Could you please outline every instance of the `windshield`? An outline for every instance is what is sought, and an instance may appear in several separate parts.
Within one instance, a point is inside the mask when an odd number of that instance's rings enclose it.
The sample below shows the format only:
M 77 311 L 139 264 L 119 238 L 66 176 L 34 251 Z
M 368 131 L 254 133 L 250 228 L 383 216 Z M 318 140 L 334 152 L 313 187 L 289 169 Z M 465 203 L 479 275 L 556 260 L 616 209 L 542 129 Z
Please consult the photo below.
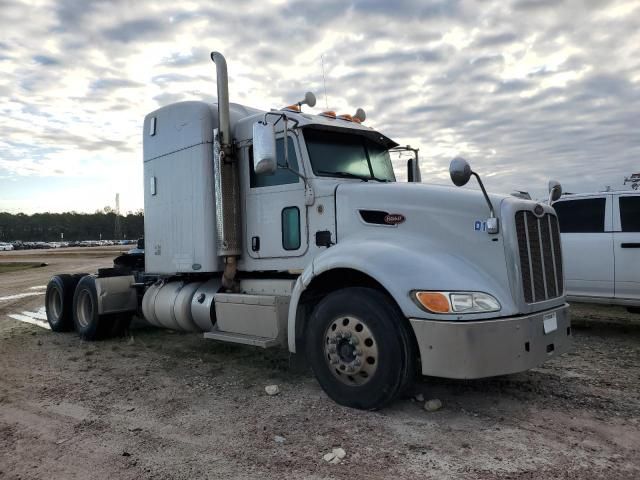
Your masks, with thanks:
M 372 179 L 380 181 L 396 181 L 388 150 L 384 147 L 361 135 L 312 129 L 306 128 L 303 132 L 314 175 L 323 176 L 359 178 L 365 180 Z

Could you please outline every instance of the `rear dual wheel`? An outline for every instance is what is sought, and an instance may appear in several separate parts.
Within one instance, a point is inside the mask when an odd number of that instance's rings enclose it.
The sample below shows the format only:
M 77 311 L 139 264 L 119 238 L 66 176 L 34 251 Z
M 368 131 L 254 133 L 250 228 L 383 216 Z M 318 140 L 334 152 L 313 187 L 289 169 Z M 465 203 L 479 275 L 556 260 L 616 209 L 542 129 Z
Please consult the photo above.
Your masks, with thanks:
M 73 299 L 76 286 L 80 280 L 85 274 L 60 274 L 52 277 L 47 286 L 45 297 L 45 306 L 47 319 L 52 331 L 57 332 L 69 331 L 73 329 Z
M 130 324 L 131 318 L 131 313 L 105 314 L 100 315 L 98 312 L 97 292 L 95 284 L 95 277 L 87 275 L 78 282 L 73 298 L 73 321 L 75 329 L 82 339 L 90 341 L 98 340 L 114 336 L 122 336 Z
M 306 350 L 309 362 L 315 375 L 325 392 L 337 403 L 354 408 L 372 410 L 380 408 L 389 403 L 407 388 L 415 374 L 415 349 L 401 314 L 391 300 L 382 292 L 368 288 L 354 287 L 340 290 L 327 295 L 316 307 L 309 322 L 306 334 Z
M 131 322 L 132 313 L 123 313 L 103 315 L 98 315 L 97 293 L 95 283 L 95 277 L 83 273 L 74 275 L 64 274 L 55 275 L 48 284 L 45 296 L 45 307 L 48 322 L 53 332 L 63 332 L 75 329 L 82 338 L 89 341 L 105 338 L 124 335 Z

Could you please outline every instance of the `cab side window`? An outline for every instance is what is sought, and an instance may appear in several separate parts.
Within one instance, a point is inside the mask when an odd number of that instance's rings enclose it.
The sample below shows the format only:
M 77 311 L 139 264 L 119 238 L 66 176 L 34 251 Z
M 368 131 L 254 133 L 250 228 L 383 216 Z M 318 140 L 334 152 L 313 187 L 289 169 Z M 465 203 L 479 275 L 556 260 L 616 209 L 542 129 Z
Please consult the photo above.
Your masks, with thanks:
M 291 207 L 287 207 L 283 209 L 281 214 L 282 226 L 282 245 L 285 250 L 296 250 L 300 248 L 301 244 L 300 213 L 299 207 L 293 206 Z
M 622 232 L 640 232 L 640 196 L 621 196 L 619 199 L 621 226 Z
M 250 178 L 250 188 L 276 186 L 274 185 L 294 184 L 300 182 L 300 177 L 288 169 L 278 168 L 273 175 L 264 174 L 262 175 L 256 175 L 253 162 L 253 146 L 249 148 Z M 293 140 L 290 136 L 288 139 L 288 161 L 291 168 L 296 171 L 299 171 L 297 158 Z M 284 138 L 279 138 L 276 142 L 277 163 L 280 167 L 285 165 L 284 150 Z
M 606 198 L 603 197 L 599 198 L 593 198 L 559 201 L 553 204 L 559 219 L 560 229 L 562 233 L 600 233 L 604 232 Z

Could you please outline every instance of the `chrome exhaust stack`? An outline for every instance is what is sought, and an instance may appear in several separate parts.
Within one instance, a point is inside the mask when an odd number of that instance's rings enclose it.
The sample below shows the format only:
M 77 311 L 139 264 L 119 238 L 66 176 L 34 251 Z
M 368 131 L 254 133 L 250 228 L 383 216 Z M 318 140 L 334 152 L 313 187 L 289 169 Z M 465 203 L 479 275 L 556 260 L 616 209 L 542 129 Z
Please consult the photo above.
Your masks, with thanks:
M 230 153 L 231 145 L 230 118 L 227 65 L 224 56 L 218 52 L 211 52 L 211 58 L 216 67 L 217 79 L 218 113 L 220 139 L 220 143 L 226 155 Z
M 227 67 L 225 57 L 218 52 L 211 52 L 211 58 L 216 66 L 217 80 L 218 112 L 219 128 L 215 131 L 214 150 L 214 185 L 216 209 L 216 230 L 217 252 L 224 260 L 224 271 L 222 279 L 222 285 L 226 290 L 235 291 L 239 288 L 235 279 L 237 268 L 237 258 L 241 253 L 241 217 L 239 187 L 239 174 L 231 134 Z

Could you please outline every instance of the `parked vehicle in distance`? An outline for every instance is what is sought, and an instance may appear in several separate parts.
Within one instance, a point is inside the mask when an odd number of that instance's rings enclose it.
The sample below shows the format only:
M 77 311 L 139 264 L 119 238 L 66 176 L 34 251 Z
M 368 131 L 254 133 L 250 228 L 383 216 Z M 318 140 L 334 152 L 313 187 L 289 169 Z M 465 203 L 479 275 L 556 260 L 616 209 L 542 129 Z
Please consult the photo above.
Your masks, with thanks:
M 126 253 L 130 255 L 140 254 L 144 254 L 144 238 L 140 238 L 139 240 L 138 238 L 136 246 L 127 251 Z
M 630 191 L 609 191 L 607 192 L 564 195 L 552 204 L 559 218 L 563 253 L 567 295 L 569 301 L 609 304 L 627 306 L 630 311 L 640 313 L 640 192 Z
M 0 242 L 0 251 L 9 251 L 14 250 L 14 246 L 10 243 Z

